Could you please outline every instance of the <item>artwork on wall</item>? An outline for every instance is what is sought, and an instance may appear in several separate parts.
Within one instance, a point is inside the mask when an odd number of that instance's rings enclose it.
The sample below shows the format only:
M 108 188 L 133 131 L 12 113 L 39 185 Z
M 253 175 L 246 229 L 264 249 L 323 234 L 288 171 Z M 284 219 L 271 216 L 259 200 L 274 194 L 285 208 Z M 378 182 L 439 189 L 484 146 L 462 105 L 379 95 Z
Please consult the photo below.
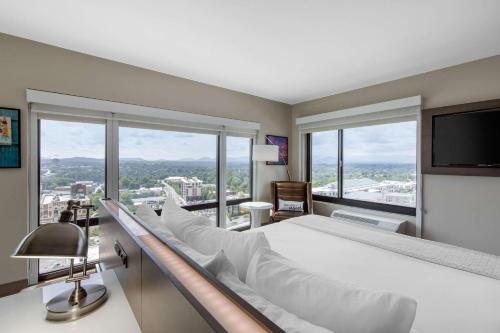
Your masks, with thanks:
M 275 145 L 279 146 L 279 161 L 277 162 L 266 162 L 267 165 L 288 165 L 288 137 L 271 135 L 266 135 L 266 144 L 271 145 Z
M 20 110 L 18 109 L 4 108 L 0 107 L 0 168 L 21 168 L 20 136 Z

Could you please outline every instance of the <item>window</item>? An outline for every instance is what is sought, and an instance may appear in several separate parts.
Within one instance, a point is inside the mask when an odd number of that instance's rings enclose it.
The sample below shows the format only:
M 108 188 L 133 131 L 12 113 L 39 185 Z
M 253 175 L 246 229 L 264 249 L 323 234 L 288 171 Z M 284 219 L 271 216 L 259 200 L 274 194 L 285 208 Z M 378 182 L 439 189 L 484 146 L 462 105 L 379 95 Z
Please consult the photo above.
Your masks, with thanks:
M 251 200 L 252 194 L 252 166 L 251 155 L 252 139 L 244 137 L 226 136 L 226 199 L 227 203 L 225 228 L 231 228 L 249 225 L 250 221 L 249 212 L 240 208 L 239 205 L 241 202 Z
M 167 194 L 173 196 L 179 205 L 191 210 L 189 206 L 196 207 L 196 213 L 207 216 L 217 224 L 217 135 L 169 131 L 153 129 L 126 127 L 121 126 L 119 130 L 119 201 L 127 207 L 129 211 L 134 212 L 139 205 L 146 202 L 156 209 L 161 209 Z
M 311 162 L 312 184 L 312 190 L 313 194 L 331 197 L 338 197 L 338 191 L 338 131 L 332 131 L 318 132 L 313 134 L 311 138 L 312 156 Z
M 58 222 L 61 211 L 65 210 L 67 201 L 71 199 L 77 200 L 84 204 L 92 204 L 97 207 L 99 199 L 105 197 L 105 123 L 87 123 L 40 119 L 39 124 L 40 147 L 39 153 L 40 159 L 39 180 L 39 225 Z M 39 264 L 39 275 L 67 268 L 70 260 L 50 259 L 40 259 Z M 89 261 L 96 261 L 100 258 L 98 248 L 99 242 L 99 227 L 92 227 L 90 231 L 89 248 Z M 85 219 L 85 210 L 79 210 L 78 219 Z M 90 216 L 95 217 L 98 211 L 92 211 Z
M 101 103 L 103 110 L 96 110 L 93 103 L 91 108 L 74 109 L 72 101 L 84 106 L 89 99 L 66 95 L 63 100 L 59 94 L 29 90 L 27 94 L 30 105 L 29 123 L 30 133 L 30 165 L 39 167 L 29 169 L 30 205 L 29 221 L 31 230 L 42 224 L 57 222 L 60 214 L 66 207 L 68 199 L 79 200 L 83 204 L 92 204 L 97 207 L 100 199 L 106 197 L 119 200 L 132 214 L 143 201 L 160 211 L 168 194 L 172 195 L 179 205 L 196 214 L 205 216 L 212 220 L 214 225 L 231 228 L 238 228 L 249 224 L 249 213 L 238 208 L 242 202 L 252 200 L 253 169 L 251 159 L 252 134 L 256 134 L 259 127 L 257 123 L 221 118 L 214 123 L 214 117 L 192 115 L 181 120 L 178 112 L 165 111 L 160 114 L 160 118 L 154 118 L 135 111 L 130 115 L 130 110 L 140 108 L 113 102 L 93 100 L 97 104 Z M 34 283 L 68 274 L 69 260 L 31 259 L 29 267 L 29 281 Z M 91 214 L 89 236 L 89 269 L 99 261 L 99 222 L 98 211 L 92 210 Z M 77 225 L 84 226 L 85 210 L 77 212 Z M 157 108 L 140 107 L 149 115 L 159 115 Z M 107 112 L 110 103 L 114 103 L 116 112 Z M 222 128 L 229 125 L 233 133 L 225 133 Z M 124 106 L 127 112 L 120 112 L 119 106 Z M 55 103 L 47 104 L 47 98 Z
M 416 121 L 404 122 L 360 127 L 314 133 L 310 134 L 310 178 L 313 184 L 313 192 L 316 200 L 330 201 L 367 208 L 376 209 L 411 215 L 415 215 L 416 195 Z M 341 142 L 339 153 L 339 143 Z

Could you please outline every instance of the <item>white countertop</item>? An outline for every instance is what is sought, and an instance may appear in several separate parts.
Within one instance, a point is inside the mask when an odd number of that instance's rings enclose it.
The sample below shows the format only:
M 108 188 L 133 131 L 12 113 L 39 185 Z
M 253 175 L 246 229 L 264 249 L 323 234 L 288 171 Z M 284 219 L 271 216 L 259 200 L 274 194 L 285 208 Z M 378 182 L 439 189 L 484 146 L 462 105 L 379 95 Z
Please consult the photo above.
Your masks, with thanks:
M 40 288 L 23 291 L 17 294 L 0 298 L 0 333 L 42 333 L 46 332 L 55 333 L 62 332 L 108 333 L 112 332 L 129 333 L 140 333 L 141 331 L 127 300 L 113 270 L 92 274 L 90 279 L 83 282 L 83 285 L 90 283 L 104 283 L 108 291 L 108 299 L 102 306 L 93 312 L 75 321 L 62 323 L 45 321 L 46 313 L 44 303 L 56 294 L 73 287 L 73 284 L 59 283 Z

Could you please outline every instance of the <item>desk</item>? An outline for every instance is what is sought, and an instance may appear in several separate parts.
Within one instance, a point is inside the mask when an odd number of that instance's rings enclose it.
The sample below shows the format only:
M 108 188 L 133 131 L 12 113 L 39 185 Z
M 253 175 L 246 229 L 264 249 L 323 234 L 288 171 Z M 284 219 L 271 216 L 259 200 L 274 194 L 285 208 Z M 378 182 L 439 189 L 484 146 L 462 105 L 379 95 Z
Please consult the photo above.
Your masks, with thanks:
M 27 290 L 0 299 L 0 332 L 5 333 L 43 333 L 47 332 L 54 333 L 64 332 L 107 333 L 115 332 L 126 333 L 140 333 L 141 331 L 122 289 L 113 270 L 108 270 L 100 273 L 92 274 L 89 280 L 83 281 L 83 285 L 90 283 L 104 283 L 108 291 L 108 299 L 101 307 L 86 316 L 71 322 L 50 322 L 45 320 L 46 313 L 44 304 L 55 295 L 67 289 L 71 289 L 74 284 L 58 283 L 41 288 Z

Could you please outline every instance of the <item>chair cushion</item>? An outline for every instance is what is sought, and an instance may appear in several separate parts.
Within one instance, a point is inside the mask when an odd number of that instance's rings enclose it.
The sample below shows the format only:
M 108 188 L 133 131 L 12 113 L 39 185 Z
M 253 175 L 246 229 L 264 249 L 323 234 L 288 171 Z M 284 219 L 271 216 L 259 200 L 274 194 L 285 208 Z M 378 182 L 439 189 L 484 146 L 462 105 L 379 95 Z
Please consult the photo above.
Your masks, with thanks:
M 287 219 L 295 217 L 303 216 L 304 214 L 304 212 L 285 211 L 276 211 L 273 216 L 273 221 L 278 222 L 276 221 L 281 221 Z

